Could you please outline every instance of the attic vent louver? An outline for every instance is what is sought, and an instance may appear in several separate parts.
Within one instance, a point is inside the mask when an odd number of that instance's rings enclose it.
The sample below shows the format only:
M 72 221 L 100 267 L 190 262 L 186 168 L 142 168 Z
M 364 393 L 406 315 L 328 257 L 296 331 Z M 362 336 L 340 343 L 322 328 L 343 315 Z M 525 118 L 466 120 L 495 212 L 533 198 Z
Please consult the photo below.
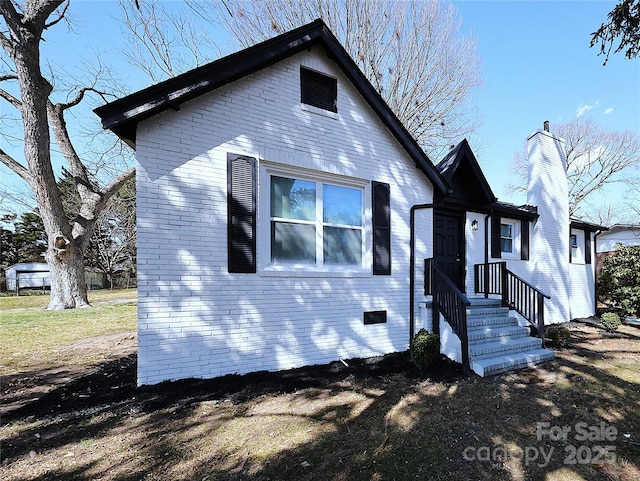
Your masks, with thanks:
M 336 113 L 337 111 L 337 79 L 328 76 L 305 68 L 300 68 L 301 90 L 301 102 L 318 108 Z

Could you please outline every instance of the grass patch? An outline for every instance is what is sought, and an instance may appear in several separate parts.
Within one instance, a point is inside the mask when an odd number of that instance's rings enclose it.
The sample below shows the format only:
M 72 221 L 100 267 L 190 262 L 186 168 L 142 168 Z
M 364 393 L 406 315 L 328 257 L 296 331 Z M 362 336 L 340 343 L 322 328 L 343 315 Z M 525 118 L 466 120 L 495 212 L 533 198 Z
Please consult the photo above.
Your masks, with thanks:
M 37 308 L 45 309 L 49 302 L 50 296 L 48 292 L 45 294 L 39 294 L 35 290 L 26 295 L 15 296 L 15 294 L 5 293 L 0 297 L 0 311 L 14 309 Z M 97 302 L 104 302 L 127 299 L 137 300 L 137 290 L 134 288 L 130 289 L 120 289 L 108 290 L 108 289 L 88 291 L 88 299 L 90 303 Z M 0 316 L 7 315 L 0 312 Z
M 0 373 L 4 374 L 16 371 L 24 371 L 41 365 L 54 366 L 62 361 L 55 351 L 74 341 L 117 333 L 135 331 L 137 327 L 137 308 L 134 296 L 130 302 L 126 302 L 135 292 L 120 292 L 121 297 L 116 297 L 113 291 L 107 291 L 110 295 L 99 295 L 94 297 L 93 301 L 122 300 L 127 303 L 97 305 L 92 308 L 49 311 L 34 307 L 0 312 L 0 330 L 2 334 L 2 341 L 0 345 L 0 357 L 2 361 Z M 32 297 L 19 298 L 28 305 Z

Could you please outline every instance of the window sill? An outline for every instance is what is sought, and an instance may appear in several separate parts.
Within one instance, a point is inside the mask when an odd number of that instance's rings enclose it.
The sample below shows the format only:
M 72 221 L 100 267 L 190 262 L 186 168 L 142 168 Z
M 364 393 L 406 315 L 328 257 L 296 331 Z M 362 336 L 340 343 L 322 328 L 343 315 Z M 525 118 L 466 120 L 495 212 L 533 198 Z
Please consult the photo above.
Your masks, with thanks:
M 339 119 L 338 113 L 319 108 L 311 105 L 300 103 L 301 110 L 316 114 L 337 120 Z
M 372 273 L 370 271 L 362 270 L 340 270 L 304 269 L 286 268 L 288 267 L 276 268 L 270 267 L 259 271 L 259 275 L 263 277 L 289 277 L 312 278 L 362 278 L 371 277 Z

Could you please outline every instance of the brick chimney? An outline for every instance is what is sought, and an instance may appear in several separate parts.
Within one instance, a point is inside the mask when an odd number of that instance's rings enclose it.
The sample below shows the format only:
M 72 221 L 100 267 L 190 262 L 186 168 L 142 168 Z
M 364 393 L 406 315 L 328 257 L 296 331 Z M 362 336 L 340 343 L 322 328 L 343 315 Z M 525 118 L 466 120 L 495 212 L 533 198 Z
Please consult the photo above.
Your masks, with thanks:
M 569 245 L 570 229 L 568 187 L 566 172 L 566 158 L 564 152 L 564 140 L 556 137 L 550 131 L 546 121 L 543 129 L 536 132 L 527 139 L 528 175 L 527 204 L 537 206 L 539 218 L 533 225 L 531 235 L 531 255 L 530 260 L 531 282 L 553 298 L 545 302 L 546 310 L 545 315 L 546 323 L 553 323 L 569 321 L 569 263 L 570 249 Z

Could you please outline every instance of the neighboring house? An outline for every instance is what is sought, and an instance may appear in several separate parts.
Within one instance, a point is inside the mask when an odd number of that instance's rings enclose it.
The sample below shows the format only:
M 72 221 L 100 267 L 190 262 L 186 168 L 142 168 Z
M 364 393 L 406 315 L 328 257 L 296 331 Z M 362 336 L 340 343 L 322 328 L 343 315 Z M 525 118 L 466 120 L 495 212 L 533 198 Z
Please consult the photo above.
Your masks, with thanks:
M 617 250 L 617 245 L 620 244 L 624 246 L 635 246 L 640 245 L 640 225 L 626 224 L 615 224 L 609 228 L 609 230 L 598 235 L 596 243 L 596 249 L 598 261 L 598 271 L 600 270 L 603 257 Z
M 407 350 L 411 335 L 424 325 L 443 332 L 443 350 L 483 375 L 552 358 L 515 318 L 498 320 L 496 329 L 477 318 L 507 316 L 503 303 L 517 307 L 536 324 L 541 293 L 526 284 L 508 285 L 502 296 L 503 280 L 513 280 L 512 271 L 549 294 L 545 301 L 546 323 L 562 322 L 594 310 L 593 288 L 580 289 L 592 279 L 591 240 L 598 226 L 575 224 L 584 237 L 585 258 L 569 265 L 569 221 L 566 187 L 557 193 L 536 170 L 529 205 L 520 207 L 497 201 L 465 140 L 436 168 L 323 23 L 317 21 L 96 109 L 104 124 L 137 151 L 138 289 L 138 384 L 191 377 L 207 378 L 233 373 L 280 369 Z M 541 130 L 531 137 L 532 160 L 557 183 L 562 162 L 555 137 Z M 460 302 L 487 303 L 468 315 Z M 431 319 L 434 305 L 441 320 L 434 326 Z

